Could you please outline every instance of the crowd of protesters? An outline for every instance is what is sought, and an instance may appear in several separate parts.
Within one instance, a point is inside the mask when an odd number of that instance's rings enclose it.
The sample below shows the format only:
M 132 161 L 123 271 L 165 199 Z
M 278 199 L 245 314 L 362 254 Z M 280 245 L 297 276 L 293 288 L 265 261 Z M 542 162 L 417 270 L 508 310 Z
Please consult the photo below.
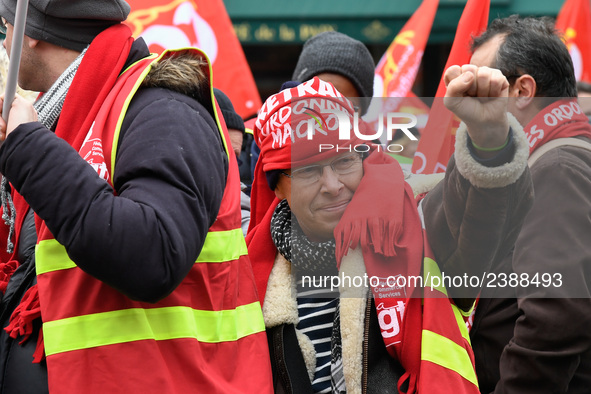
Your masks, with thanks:
M 322 32 L 305 42 L 291 78 L 263 103 L 255 118 L 245 123 L 226 94 L 213 86 L 209 59 L 198 49 L 173 50 L 152 57 L 141 37 L 135 40 L 123 22 L 131 9 L 124 0 L 79 0 L 67 6 L 56 0 L 35 0 L 29 5 L 19 77 L 19 87 L 42 94 L 15 97 L 7 121 L 0 119 L 0 194 L 3 222 L 0 228 L 0 393 L 194 393 L 591 393 L 591 244 L 584 239 L 591 231 L 591 125 L 586 114 L 585 83 L 577 82 L 569 53 L 550 19 L 513 16 L 493 20 L 485 31 L 472 40 L 470 64 L 453 65 L 444 71 L 445 105 L 461 122 L 455 133 L 455 149 L 444 174 L 418 175 L 408 171 L 420 130 L 396 134 L 386 143 L 404 148 L 396 155 L 382 149 L 364 120 L 373 96 L 374 60 L 364 44 L 339 32 Z M 16 1 L 0 0 L 5 52 L 12 54 Z M 360 128 L 343 139 L 341 123 Z M 477 278 L 459 284 L 446 278 Z

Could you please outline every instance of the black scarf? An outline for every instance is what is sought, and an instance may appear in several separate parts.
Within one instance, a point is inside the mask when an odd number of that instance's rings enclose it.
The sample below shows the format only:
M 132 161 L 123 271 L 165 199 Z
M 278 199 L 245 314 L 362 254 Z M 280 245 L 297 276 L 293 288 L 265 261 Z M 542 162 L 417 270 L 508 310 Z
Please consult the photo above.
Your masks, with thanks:
M 293 266 L 299 273 L 314 274 L 337 274 L 337 267 L 335 255 L 335 243 L 334 239 L 326 242 L 319 243 L 311 242 L 304 234 L 296 219 L 293 215 L 286 200 L 282 200 L 278 205 L 275 210 L 271 220 L 271 235 L 274 243 L 279 251 Z
M 334 275 L 338 274 L 335 255 L 335 239 L 321 243 L 316 243 L 308 240 L 292 213 L 286 200 L 282 200 L 276 208 L 271 220 L 271 235 L 274 243 L 278 250 L 292 265 L 299 276 L 303 274 L 326 275 Z M 342 393 L 346 392 L 342 360 L 342 349 L 340 327 L 340 303 L 337 303 L 333 328 L 331 338 L 331 393 Z M 324 295 L 331 298 L 336 294 L 328 292 Z M 301 280 L 296 280 L 299 285 Z

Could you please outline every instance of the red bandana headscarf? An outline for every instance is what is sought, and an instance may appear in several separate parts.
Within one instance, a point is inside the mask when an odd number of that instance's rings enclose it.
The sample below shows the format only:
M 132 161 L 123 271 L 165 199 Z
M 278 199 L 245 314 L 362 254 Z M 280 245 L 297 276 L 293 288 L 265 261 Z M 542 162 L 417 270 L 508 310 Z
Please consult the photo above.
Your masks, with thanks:
M 290 89 L 286 89 L 268 98 L 262 107 L 256 120 L 254 130 L 255 141 L 261 150 L 256 166 L 251 195 L 251 217 L 249 232 L 261 221 L 275 197 L 274 193 L 267 185 L 265 173 L 272 170 L 282 170 L 312 163 L 336 155 L 336 149 L 326 149 L 319 153 L 320 146 L 337 145 L 341 148 L 348 147 L 352 144 L 359 144 L 363 142 L 352 132 L 353 140 L 338 140 L 338 122 L 335 115 L 327 111 L 337 111 L 347 117 L 352 126 L 354 121 L 352 104 L 329 83 L 315 78 Z

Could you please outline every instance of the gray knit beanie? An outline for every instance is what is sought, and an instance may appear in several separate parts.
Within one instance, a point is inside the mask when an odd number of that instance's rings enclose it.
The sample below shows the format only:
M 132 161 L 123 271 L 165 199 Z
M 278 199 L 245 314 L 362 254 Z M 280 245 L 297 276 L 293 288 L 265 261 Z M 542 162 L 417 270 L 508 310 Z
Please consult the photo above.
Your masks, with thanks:
M 315 76 L 324 72 L 328 72 L 340 74 L 350 80 L 359 92 L 362 98 L 367 98 L 361 100 L 362 114 L 366 112 L 373 93 L 373 85 L 375 69 L 374 60 L 366 46 L 362 43 L 342 33 L 331 31 L 327 31 L 314 36 L 306 41 L 295 68 L 292 79 L 301 82 L 308 80 Z
M 240 131 L 245 132 L 245 127 L 244 122 L 240 115 L 236 112 L 230 99 L 224 92 L 216 88 L 213 88 L 215 98 L 222 113 L 225 122 L 228 129 L 235 129 Z
M 25 34 L 32 38 L 48 42 L 66 48 L 81 51 L 101 32 L 112 25 L 119 23 L 125 20 L 130 11 L 130 6 L 126 1 L 120 0 L 29 0 Z M 0 0 L 0 16 L 4 17 L 10 25 L 14 23 L 17 0 Z

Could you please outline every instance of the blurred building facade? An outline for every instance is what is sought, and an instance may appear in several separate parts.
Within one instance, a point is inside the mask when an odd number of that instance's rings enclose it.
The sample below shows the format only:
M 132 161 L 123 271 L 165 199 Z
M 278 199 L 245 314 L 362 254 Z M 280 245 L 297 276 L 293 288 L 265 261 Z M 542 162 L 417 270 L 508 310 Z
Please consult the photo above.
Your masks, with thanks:
M 283 82 L 290 79 L 303 43 L 313 35 L 326 30 L 340 31 L 365 43 L 377 63 L 389 45 L 408 19 L 421 4 L 421 0 L 297 0 L 223 0 L 253 73 L 262 99 L 276 92 Z M 413 88 L 414 93 L 421 97 L 429 97 L 435 94 L 455 33 L 466 0 L 439 0 L 439 6 L 420 70 Z M 524 16 L 556 16 L 562 4 L 562 0 L 491 0 L 490 19 L 516 14 Z

